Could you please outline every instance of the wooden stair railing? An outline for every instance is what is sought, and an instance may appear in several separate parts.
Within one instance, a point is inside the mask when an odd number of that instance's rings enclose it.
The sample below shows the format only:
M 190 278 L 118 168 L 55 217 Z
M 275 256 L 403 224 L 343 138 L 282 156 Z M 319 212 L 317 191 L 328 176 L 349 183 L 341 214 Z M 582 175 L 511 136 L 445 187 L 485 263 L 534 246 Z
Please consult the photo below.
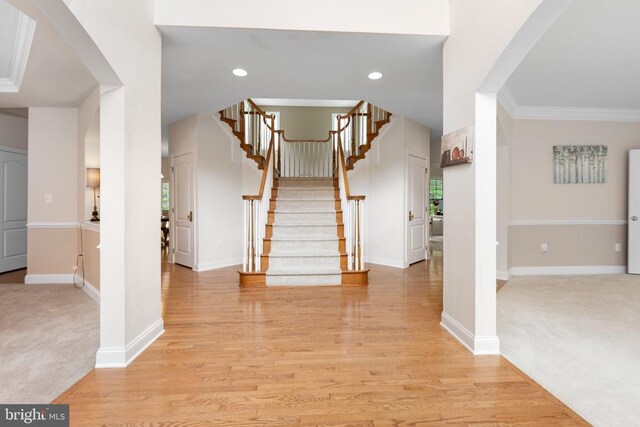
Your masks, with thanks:
M 244 287 L 253 286 L 265 286 L 266 282 L 265 271 L 261 265 L 263 250 L 263 242 L 265 237 L 272 190 L 276 173 L 274 152 L 277 139 L 275 129 L 275 115 L 265 115 L 266 132 L 264 136 L 269 140 L 262 166 L 262 175 L 260 187 L 258 193 L 254 195 L 243 195 L 243 270 L 238 272 L 240 277 L 240 286 Z
M 346 239 L 347 264 L 342 271 L 342 286 L 359 286 L 368 285 L 368 275 L 369 269 L 365 269 L 364 258 L 364 242 L 363 238 L 364 224 L 364 207 L 365 195 L 352 195 L 350 191 L 348 176 L 348 168 L 346 158 L 343 147 L 342 135 L 344 135 L 344 131 L 349 124 L 347 123 L 342 127 L 338 127 L 336 134 L 335 152 L 336 166 L 335 177 L 337 178 L 340 198 L 341 207 L 344 223 L 344 235 Z
M 365 101 L 361 101 L 351 110 L 346 114 L 337 117 L 338 124 L 336 128 L 341 129 L 342 148 L 345 154 L 347 170 L 352 170 L 356 162 L 361 159 L 365 158 L 366 153 L 371 149 L 371 145 L 374 140 L 379 134 L 382 127 L 391 121 L 391 113 Z
M 301 139 L 287 139 L 283 130 L 278 130 L 278 140 L 276 146 L 276 167 L 280 177 L 313 177 L 317 178 L 326 177 L 333 177 L 335 169 L 335 152 L 334 154 L 336 133 L 335 131 L 329 131 L 329 137 L 323 140 Z
M 273 126 L 269 127 L 271 116 L 266 113 L 250 99 L 246 100 L 219 111 L 221 121 L 229 125 L 233 133 L 240 142 L 241 148 L 245 151 L 247 158 L 253 159 L 257 164 L 259 169 L 263 169 L 270 140 L 270 136 Z

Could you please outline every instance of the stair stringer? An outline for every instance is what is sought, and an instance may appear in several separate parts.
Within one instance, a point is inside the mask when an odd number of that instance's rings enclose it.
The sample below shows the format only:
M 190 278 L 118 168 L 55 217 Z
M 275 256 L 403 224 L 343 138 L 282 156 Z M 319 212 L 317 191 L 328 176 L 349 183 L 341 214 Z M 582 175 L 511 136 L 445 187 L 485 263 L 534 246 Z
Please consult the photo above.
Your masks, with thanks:
M 258 167 L 261 171 L 264 167 L 265 160 L 263 156 L 259 154 L 252 154 L 252 147 L 249 145 L 242 142 L 245 140 L 245 132 L 234 131 L 237 120 L 224 117 L 224 112 L 222 109 L 219 113 L 221 122 L 226 124 L 228 126 L 224 128 L 228 133 L 229 136 L 238 140 L 240 147 L 245 153 L 246 157 L 255 161 Z
M 354 166 L 358 160 L 366 158 L 366 153 L 370 151 L 372 147 L 373 143 L 376 139 L 384 134 L 390 126 L 384 126 L 395 120 L 395 115 L 394 117 L 392 113 L 388 113 L 388 117 L 384 120 L 379 121 L 375 122 L 376 128 L 375 132 L 367 134 L 367 143 L 361 146 L 359 155 L 352 155 L 347 158 L 347 170 L 353 170 Z

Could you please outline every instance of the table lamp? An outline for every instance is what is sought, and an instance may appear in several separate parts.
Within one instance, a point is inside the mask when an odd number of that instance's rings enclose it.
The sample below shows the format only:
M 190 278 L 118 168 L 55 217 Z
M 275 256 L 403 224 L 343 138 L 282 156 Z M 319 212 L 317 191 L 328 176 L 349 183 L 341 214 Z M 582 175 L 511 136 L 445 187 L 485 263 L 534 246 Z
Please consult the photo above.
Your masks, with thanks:
M 93 190 L 94 203 L 91 222 L 100 221 L 98 211 L 97 209 L 96 188 L 100 188 L 100 168 L 87 168 L 87 188 L 92 188 Z

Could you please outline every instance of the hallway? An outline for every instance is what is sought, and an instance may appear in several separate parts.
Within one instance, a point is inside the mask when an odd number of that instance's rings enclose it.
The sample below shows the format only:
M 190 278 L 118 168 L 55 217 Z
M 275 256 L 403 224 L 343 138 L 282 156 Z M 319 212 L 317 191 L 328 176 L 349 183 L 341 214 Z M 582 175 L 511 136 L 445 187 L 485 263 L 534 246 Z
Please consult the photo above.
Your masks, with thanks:
M 180 266 L 163 264 L 163 310 L 166 332 L 128 368 L 94 370 L 54 402 L 70 404 L 72 425 L 124 424 L 131 425 L 277 425 L 384 425 L 500 423 L 531 422 L 548 425 L 581 425 L 581 419 L 499 356 L 474 357 L 439 325 L 442 299 L 441 260 L 439 256 L 428 263 L 422 262 L 404 270 L 371 265 L 370 286 L 359 288 L 321 287 L 297 288 L 239 289 L 235 267 L 197 274 Z

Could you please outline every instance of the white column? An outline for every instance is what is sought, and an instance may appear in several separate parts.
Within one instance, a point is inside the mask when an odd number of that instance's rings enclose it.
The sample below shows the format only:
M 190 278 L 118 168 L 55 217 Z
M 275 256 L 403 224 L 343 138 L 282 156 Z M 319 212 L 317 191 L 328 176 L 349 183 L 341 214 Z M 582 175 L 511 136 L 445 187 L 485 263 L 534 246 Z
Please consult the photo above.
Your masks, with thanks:
M 476 93 L 475 110 L 476 119 L 474 161 L 475 165 L 475 307 L 474 354 L 499 354 L 499 343 L 496 330 L 496 238 L 497 234 L 496 223 L 496 193 L 497 189 L 496 182 L 497 100 L 496 94 L 484 94 Z
M 100 97 L 101 143 L 100 161 L 101 165 L 101 232 L 100 255 L 101 263 L 100 280 L 101 284 L 100 295 L 100 347 L 97 354 L 96 366 L 119 366 L 126 365 L 124 350 L 127 344 L 125 335 L 126 325 L 125 285 L 127 281 L 126 275 L 125 230 L 126 219 L 125 212 L 126 201 L 125 194 L 126 189 L 125 180 L 125 88 L 120 87 L 113 89 L 103 89 Z

